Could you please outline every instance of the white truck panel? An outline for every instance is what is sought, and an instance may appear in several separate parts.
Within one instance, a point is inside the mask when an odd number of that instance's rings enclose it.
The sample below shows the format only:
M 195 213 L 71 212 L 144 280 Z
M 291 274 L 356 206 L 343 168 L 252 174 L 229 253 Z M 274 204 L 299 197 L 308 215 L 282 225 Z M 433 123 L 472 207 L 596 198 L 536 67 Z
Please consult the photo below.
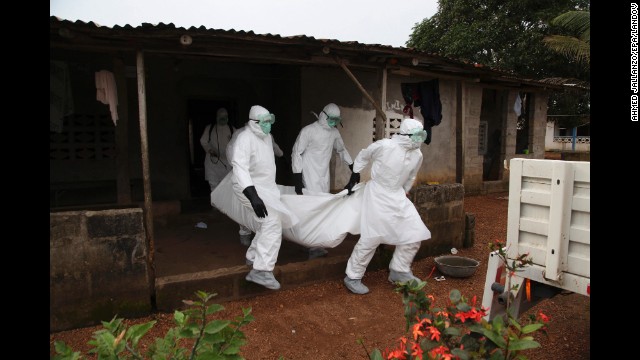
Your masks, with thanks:
M 521 254 L 528 253 L 534 264 L 516 273 L 512 280 L 517 283 L 526 280 L 537 282 L 553 288 L 566 290 L 590 296 L 590 162 L 514 158 L 510 162 L 510 175 L 506 250 L 508 259 L 515 259 Z M 484 307 L 499 307 L 495 291 L 490 288 L 498 279 L 498 269 L 502 264 L 496 253 L 490 253 L 483 299 Z M 522 299 L 522 293 L 518 291 L 514 294 L 517 299 Z
M 563 275 L 570 274 L 588 278 L 590 274 L 590 163 L 573 161 L 526 159 L 514 158 L 510 163 L 509 211 L 507 237 L 507 250 L 509 258 L 515 258 L 518 254 L 529 253 L 534 263 L 540 267 L 544 273 L 544 278 L 559 287 L 564 288 Z

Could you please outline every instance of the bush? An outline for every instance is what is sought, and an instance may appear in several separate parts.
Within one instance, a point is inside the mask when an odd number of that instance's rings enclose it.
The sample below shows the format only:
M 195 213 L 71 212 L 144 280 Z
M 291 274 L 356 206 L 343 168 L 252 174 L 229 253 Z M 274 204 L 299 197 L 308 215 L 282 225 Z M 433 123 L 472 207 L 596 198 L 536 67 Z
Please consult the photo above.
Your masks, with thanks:
M 207 304 L 218 294 L 211 294 L 201 291 L 196 291 L 197 301 L 187 300 L 182 301 L 189 307 L 184 312 L 174 311 L 174 319 L 176 326 L 168 330 L 163 339 L 158 337 L 143 356 L 138 346 L 141 339 L 154 325 L 157 321 L 152 321 L 142 324 L 134 325 L 128 328 L 123 323 L 123 319 L 115 317 L 109 322 L 102 322 L 103 328 L 94 332 L 93 338 L 88 343 L 94 347 L 88 353 L 97 354 L 98 359 L 118 360 L 123 359 L 172 359 L 181 360 L 185 359 L 204 360 L 230 360 L 243 359 L 239 353 L 246 340 L 241 328 L 254 320 L 251 314 L 251 308 L 242 309 L 243 314 L 232 320 L 214 320 L 207 322 L 207 316 L 223 311 L 224 307 L 218 304 Z M 82 354 L 73 350 L 63 342 L 57 340 L 54 345 L 57 354 L 52 359 L 57 360 L 70 360 L 85 359 Z
M 395 291 L 402 294 L 406 324 L 406 334 L 399 339 L 398 345 L 394 348 L 383 351 L 376 349 L 368 355 L 370 360 L 447 359 L 527 359 L 520 351 L 538 347 L 541 345 L 533 339 L 533 333 L 538 332 L 546 333 L 547 316 L 540 312 L 536 315 L 529 315 L 526 324 L 521 324 L 512 314 L 508 300 L 505 316 L 497 316 L 490 322 L 485 319 L 488 309 L 476 306 L 476 296 L 469 301 L 455 288 L 450 292 L 448 305 L 445 309 L 433 307 L 435 299 L 432 295 L 427 295 L 423 290 L 427 283 L 423 281 L 412 280 L 405 283 L 398 283 Z M 506 289 L 517 290 L 517 286 L 509 287 L 509 279 L 517 271 L 532 263 L 528 255 L 519 255 L 516 260 L 507 261 L 506 253 L 503 242 L 497 241 L 489 245 L 491 251 L 497 251 L 508 272 Z

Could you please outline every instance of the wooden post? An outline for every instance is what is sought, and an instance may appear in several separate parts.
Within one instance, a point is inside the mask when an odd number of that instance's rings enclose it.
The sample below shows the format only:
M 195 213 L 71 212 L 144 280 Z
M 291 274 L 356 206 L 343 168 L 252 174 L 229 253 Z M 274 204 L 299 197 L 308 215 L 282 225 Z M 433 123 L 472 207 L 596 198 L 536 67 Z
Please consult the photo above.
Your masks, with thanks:
M 145 226 L 147 238 L 147 266 L 152 308 L 156 308 L 155 274 L 154 251 L 153 215 L 152 206 L 152 201 L 150 179 L 147 133 L 146 91 L 145 78 L 144 57 L 143 52 L 139 50 L 137 53 L 137 73 L 138 93 L 139 115 L 143 179 L 144 199 Z
M 379 102 L 383 108 L 386 108 L 387 90 L 387 69 L 385 64 L 381 69 L 378 70 L 378 78 Z M 376 119 L 376 141 L 385 137 L 386 129 L 389 125 L 386 120 L 386 112 L 385 117 L 377 116 Z
M 117 204 L 129 204 L 132 202 L 129 167 L 129 159 L 128 155 L 129 151 L 128 142 L 128 102 L 127 87 L 125 75 L 125 67 L 122 59 L 114 58 L 114 72 L 118 97 L 118 124 L 115 129 L 116 158 L 117 184 Z

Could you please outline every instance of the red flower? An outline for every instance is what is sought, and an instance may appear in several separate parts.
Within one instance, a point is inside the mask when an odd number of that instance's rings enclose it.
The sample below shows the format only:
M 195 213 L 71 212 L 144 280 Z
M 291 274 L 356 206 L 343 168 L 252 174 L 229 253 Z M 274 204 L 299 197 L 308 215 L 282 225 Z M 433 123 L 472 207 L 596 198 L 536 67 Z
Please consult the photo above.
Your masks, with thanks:
M 441 359 L 447 360 L 451 360 L 452 358 L 452 354 L 448 353 L 449 349 L 446 347 L 441 345 L 441 346 L 432 349 L 429 353 L 431 357 L 436 358 L 438 354 L 441 355 Z
M 547 315 L 543 314 L 540 310 L 538 314 L 538 319 L 540 320 L 544 323 L 548 323 L 550 319 Z
M 412 351 L 411 355 L 415 357 L 415 359 L 419 359 L 422 360 L 423 355 L 423 351 L 419 344 L 415 343 L 414 343 L 412 347 Z
M 413 325 L 413 327 L 412 332 L 414 340 L 418 340 L 418 336 L 424 336 L 424 334 L 421 330 L 421 327 L 422 323 L 417 323 Z
M 433 340 L 440 341 L 440 332 L 436 327 L 430 326 L 431 327 L 427 327 L 427 329 L 431 335 L 430 339 Z

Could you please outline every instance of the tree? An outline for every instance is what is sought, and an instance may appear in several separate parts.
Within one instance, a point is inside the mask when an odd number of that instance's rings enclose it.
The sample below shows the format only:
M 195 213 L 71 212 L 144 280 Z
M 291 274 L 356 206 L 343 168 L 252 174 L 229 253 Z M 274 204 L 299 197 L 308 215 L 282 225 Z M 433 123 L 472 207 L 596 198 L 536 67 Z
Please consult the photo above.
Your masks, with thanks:
M 531 78 L 539 80 L 551 78 L 551 82 L 588 84 L 590 80 L 590 72 L 588 50 L 590 31 L 588 19 L 590 0 L 439 0 L 439 8 L 437 13 L 415 25 L 406 46 L 452 58 L 473 63 L 478 63 L 500 70 L 510 72 L 520 77 Z M 549 105 L 549 114 L 584 114 L 589 112 L 589 93 L 558 92 L 550 94 Z M 572 48 L 579 51 L 578 58 L 567 61 L 564 52 L 555 51 L 549 44 L 548 38 L 563 40 L 564 49 Z M 588 44 L 586 48 L 573 45 L 575 41 L 567 38 L 574 37 Z M 586 50 L 586 66 L 581 66 L 584 62 Z M 560 41 L 550 40 L 556 44 Z M 587 22 L 585 27 L 585 13 Z M 581 61 L 577 67 L 579 57 Z
M 548 35 L 543 40 L 549 48 L 559 53 L 588 67 L 590 66 L 590 11 L 569 11 L 558 16 L 551 21 L 551 24 L 556 25 L 568 31 L 571 35 Z
M 550 22 L 559 14 L 574 10 L 589 10 L 589 0 L 440 0 L 438 13 L 415 25 L 406 46 L 465 61 L 482 64 L 493 68 L 511 72 L 520 76 L 538 79 L 549 77 L 574 78 L 589 81 L 589 69 L 568 63 L 562 55 L 550 49 L 542 40 L 557 31 Z

